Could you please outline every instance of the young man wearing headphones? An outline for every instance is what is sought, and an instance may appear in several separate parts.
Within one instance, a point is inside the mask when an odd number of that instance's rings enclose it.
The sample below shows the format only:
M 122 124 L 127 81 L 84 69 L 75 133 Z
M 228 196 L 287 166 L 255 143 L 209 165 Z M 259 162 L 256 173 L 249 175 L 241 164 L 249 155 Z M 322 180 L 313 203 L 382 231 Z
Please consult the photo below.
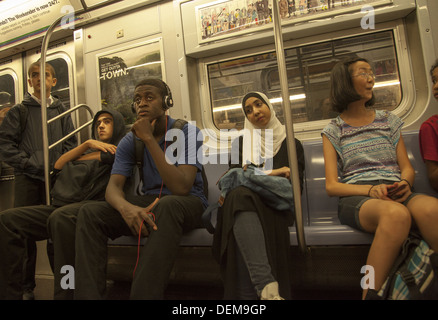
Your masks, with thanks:
M 106 192 L 106 201 L 87 204 L 81 208 L 77 222 L 76 242 L 75 299 L 104 299 L 106 285 L 107 237 L 114 239 L 123 235 L 137 235 L 149 236 L 146 243 L 142 248 L 138 263 L 136 267 L 131 290 L 131 299 L 162 299 L 176 256 L 182 234 L 201 225 L 201 216 L 207 204 L 203 191 L 203 181 L 201 175 L 201 164 L 196 156 L 198 148 L 202 147 L 202 142 L 196 142 L 196 148 L 188 148 L 188 131 L 193 130 L 199 133 L 199 128 L 188 128 L 189 123 L 182 128 L 186 141 L 177 140 L 178 148 L 185 148 L 185 152 L 180 152 L 181 158 L 174 164 L 167 163 L 165 156 L 165 149 L 171 142 L 165 140 L 166 132 L 172 128 L 175 120 L 166 115 L 166 110 L 173 105 L 170 89 L 163 81 L 156 79 L 145 79 L 135 87 L 133 103 L 138 117 L 131 130 L 119 143 L 109 183 Z M 143 184 L 141 196 L 124 193 L 124 186 L 136 165 L 134 139 L 139 139 L 144 143 Z M 190 164 L 188 159 L 197 159 L 195 164 Z

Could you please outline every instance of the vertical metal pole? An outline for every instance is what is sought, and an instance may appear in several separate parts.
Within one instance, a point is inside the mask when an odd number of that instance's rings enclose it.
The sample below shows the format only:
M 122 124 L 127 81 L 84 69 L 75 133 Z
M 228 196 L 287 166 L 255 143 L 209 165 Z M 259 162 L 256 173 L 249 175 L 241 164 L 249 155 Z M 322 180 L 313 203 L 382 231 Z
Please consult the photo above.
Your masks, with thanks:
M 275 43 L 281 91 L 282 99 L 282 105 L 285 117 L 285 125 L 286 129 L 289 164 L 291 171 L 291 178 L 294 196 L 295 216 L 295 224 L 296 228 L 298 245 L 302 253 L 307 253 L 307 248 L 304 233 L 301 199 L 301 195 L 296 147 L 294 136 L 292 112 L 291 107 L 288 84 L 287 73 L 281 29 L 281 22 L 279 12 L 278 0 L 273 0 L 273 18 Z
M 63 17 L 60 17 L 49 27 L 43 39 L 41 48 L 40 69 L 41 93 L 41 110 L 42 128 L 43 148 L 44 170 L 44 177 L 46 197 L 46 204 L 50 206 L 50 188 L 49 155 L 48 130 L 47 117 L 47 101 L 46 92 L 47 92 L 45 79 L 46 75 L 46 55 L 50 38 L 55 28 L 59 23 Z
M 83 35 L 84 29 L 74 30 L 75 63 L 76 61 L 75 76 L 75 80 L 77 92 L 77 104 L 86 104 L 85 91 L 85 78 L 84 61 L 83 48 L 84 42 Z M 87 113 L 82 110 L 77 110 L 75 114 L 76 114 L 76 118 L 75 127 L 79 127 L 80 123 L 83 123 L 87 121 Z M 89 139 L 89 134 L 88 130 L 82 130 L 78 136 L 78 145 L 85 141 Z

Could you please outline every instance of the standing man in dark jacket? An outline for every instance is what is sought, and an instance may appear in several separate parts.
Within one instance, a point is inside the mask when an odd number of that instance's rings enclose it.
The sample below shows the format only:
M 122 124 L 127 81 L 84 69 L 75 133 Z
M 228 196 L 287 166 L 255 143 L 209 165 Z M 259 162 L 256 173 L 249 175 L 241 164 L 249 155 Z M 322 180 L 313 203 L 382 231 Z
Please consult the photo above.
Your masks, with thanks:
M 28 70 L 28 84 L 33 90 L 32 94 L 27 93 L 21 103 L 16 105 L 9 110 L 0 126 L 0 160 L 13 167 L 15 178 L 14 207 L 28 206 L 32 205 L 45 204 L 44 166 L 41 112 L 41 92 L 40 61 L 31 64 Z M 47 62 L 45 78 L 47 98 L 47 119 L 50 119 L 67 110 L 59 99 L 51 96 L 51 91 L 57 82 L 55 71 L 53 67 Z M 32 241 L 27 243 L 27 257 L 24 268 L 26 269 L 23 285 L 29 299 L 33 297 L 32 291 L 35 286 L 36 243 Z M 69 115 L 60 120 L 55 121 L 48 125 L 48 141 L 50 145 L 62 138 L 74 130 L 73 123 Z M 49 168 L 52 169 L 55 162 L 61 155 L 77 145 L 77 137 L 73 136 L 51 149 L 49 156 Z
M 32 94 L 27 93 L 21 103 L 16 105 L 9 110 L 0 127 L 0 160 L 5 162 L 14 168 L 15 176 L 15 190 L 20 191 L 15 193 L 15 207 L 39 204 L 45 204 L 44 171 L 43 146 L 41 116 L 41 92 L 40 67 L 39 62 L 35 62 L 28 68 L 28 85 L 34 89 Z M 50 119 L 67 110 L 59 99 L 51 96 L 51 90 L 57 83 L 55 71 L 51 65 L 47 64 L 45 77 L 48 106 L 47 107 L 47 119 Z M 66 116 L 63 120 L 57 120 L 48 125 L 48 132 L 49 146 L 74 130 L 73 124 L 70 116 Z M 52 169 L 55 162 L 61 155 L 77 146 L 77 138 L 73 136 L 62 143 L 54 147 L 50 152 L 49 158 L 50 162 L 49 167 Z

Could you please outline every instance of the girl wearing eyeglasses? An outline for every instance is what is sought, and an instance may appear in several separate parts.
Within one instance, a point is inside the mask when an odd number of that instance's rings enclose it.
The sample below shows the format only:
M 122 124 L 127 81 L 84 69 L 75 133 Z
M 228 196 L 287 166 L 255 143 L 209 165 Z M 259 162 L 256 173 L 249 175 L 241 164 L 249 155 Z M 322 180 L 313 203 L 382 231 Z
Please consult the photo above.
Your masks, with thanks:
M 338 215 L 341 223 L 363 231 L 375 234 L 366 263 L 374 268 L 375 290 L 379 291 L 387 277 L 405 239 L 413 226 L 419 230 L 425 240 L 434 251 L 438 249 L 438 199 L 413 192 L 412 188 L 415 172 L 409 160 L 401 132 L 403 121 L 389 111 L 375 110 L 371 107 L 374 103 L 373 87 L 375 83 L 375 77 L 369 62 L 365 59 L 356 57 L 339 63 L 332 69 L 330 96 L 332 106 L 335 111 L 339 112 L 339 116 L 331 121 L 322 131 L 323 146 L 326 180 L 326 190 L 329 196 L 339 196 Z M 367 297 L 368 290 L 364 289 L 363 298 Z

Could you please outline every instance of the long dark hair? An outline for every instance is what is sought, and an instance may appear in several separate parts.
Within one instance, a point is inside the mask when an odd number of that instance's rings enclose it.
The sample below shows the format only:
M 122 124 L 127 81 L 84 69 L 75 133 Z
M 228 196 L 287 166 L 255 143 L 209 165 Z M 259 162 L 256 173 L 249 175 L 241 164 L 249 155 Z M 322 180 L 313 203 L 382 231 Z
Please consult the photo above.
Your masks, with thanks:
M 352 80 L 350 66 L 355 63 L 361 61 L 369 63 L 366 59 L 358 57 L 349 58 L 340 62 L 336 64 L 332 70 L 331 74 L 330 83 L 330 101 L 332 105 L 333 110 L 341 113 L 346 110 L 348 105 L 352 102 L 360 100 L 361 96 L 358 94 L 354 88 Z M 366 107 L 374 105 L 375 101 L 374 92 L 372 98 L 365 103 Z

